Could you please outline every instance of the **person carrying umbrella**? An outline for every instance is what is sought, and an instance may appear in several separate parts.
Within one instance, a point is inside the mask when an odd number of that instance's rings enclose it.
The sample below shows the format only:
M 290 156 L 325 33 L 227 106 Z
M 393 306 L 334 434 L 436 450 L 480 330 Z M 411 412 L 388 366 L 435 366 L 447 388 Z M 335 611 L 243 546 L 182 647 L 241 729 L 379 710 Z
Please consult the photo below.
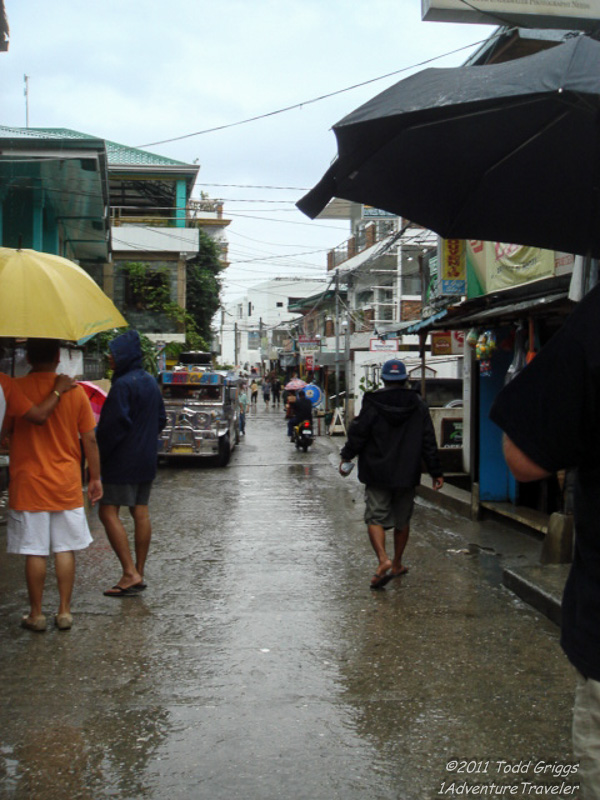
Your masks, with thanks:
M 358 478 L 365 486 L 365 519 L 371 544 L 379 562 L 370 584 L 371 589 L 381 588 L 393 578 L 404 574 L 408 569 L 401 563 L 409 534 L 409 526 L 414 504 L 415 487 L 420 483 L 422 458 L 433 479 L 433 489 L 440 490 L 444 483 L 433 425 L 428 408 L 417 393 L 406 386 L 407 374 L 404 363 L 396 358 L 384 363 L 381 375 L 385 388 L 365 394 L 359 415 L 350 424 L 347 441 L 341 451 L 340 473 L 345 477 L 350 473 L 347 464 L 358 454 Z M 394 559 L 390 561 L 386 549 L 386 531 L 389 527 L 394 529 Z
M 29 422 L 40 425 L 44 423 L 57 407 L 62 394 L 71 389 L 74 384 L 74 380 L 65 374 L 57 375 L 50 393 L 37 405 L 27 398 L 15 380 L 0 372 L 0 430 L 1 430 L 5 414 L 12 417 L 22 417 Z
M 288 420 L 288 437 L 292 440 L 292 432 L 294 427 L 306 420 L 312 423 L 312 403 L 306 397 L 304 390 L 299 390 L 295 401 L 292 405 L 293 410 L 293 414 Z
M 59 344 L 57 340 L 29 339 L 27 343 L 27 356 L 32 368 L 28 375 L 15 381 L 29 400 L 39 406 L 50 393 L 54 393 L 57 405 L 51 417 L 42 426 L 30 425 L 23 416 L 15 419 L 10 444 L 9 511 L 7 529 L 7 551 L 26 556 L 26 576 L 30 607 L 29 614 L 22 619 L 22 627 L 37 632 L 46 630 L 46 619 L 42 611 L 42 603 L 48 555 L 53 552 L 59 595 L 59 608 L 54 620 L 59 630 L 69 630 L 72 624 L 71 603 L 75 572 L 75 551 L 85 549 L 92 541 L 83 506 L 81 471 L 81 445 L 87 460 L 89 472 L 88 496 L 92 506 L 102 495 L 98 449 L 94 433 L 95 421 L 88 399 L 80 386 L 62 393 L 59 400 L 53 387 L 64 384 L 57 382 L 55 372 L 59 359 Z
M 596 285 L 581 301 L 563 326 L 520 373 L 501 390 L 491 410 L 490 417 L 504 432 L 504 453 L 509 468 L 519 482 L 529 482 L 542 479 L 565 468 L 573 469 L 575 477 L 574 497 L 575 547 L 573 560 L 564 590 L 561 615 L 561 646 L 577 672 L 572 732 L 574 757 L 580 762 L 579 778 L 583 800 L 597 800 L 600 796 L 600 540 L 599 531 L 600 509 L 600 428 L 598 417 L 600 390 L 600 374 L 597 342 L 599 333 L 600 285 Z

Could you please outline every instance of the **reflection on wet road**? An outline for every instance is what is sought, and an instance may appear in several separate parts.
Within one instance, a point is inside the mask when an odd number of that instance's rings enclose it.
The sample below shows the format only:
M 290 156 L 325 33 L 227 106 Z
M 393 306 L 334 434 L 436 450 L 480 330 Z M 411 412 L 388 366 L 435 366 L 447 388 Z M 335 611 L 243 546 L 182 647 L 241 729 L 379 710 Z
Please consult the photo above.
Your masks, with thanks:
M 493 556 L 461 557 L 448 554 L 471 536 L 473 524 L 426 506 L 418 507 L 406 558 L 412 571 L 380 593 L 367 586 L 375 562 L 366 541 L 360 496 L 336 473 L 338 441 L 320 438 L 306 455 L 287 442 L 282 412 L 261 407 L 248 418 L 247 433 L 225 470 L 202 465 L 171 464 L 160 469 L 151 502 L 154 536 L 148 566 L 148 589 L 142 596 L 116 600 L 101 595 L 118 575 L 117 564 L 94 514 L 94 546 L 79 556 L 72 632 L 31 634 L 17 627 L 26 605 L 21 560 L 0 554 L 0 623 L 3 645 L 0 665 L 3 723 L 0 733 L 0 798 L 214 798 L 352 800 L 356 798 L 430 798 L 437 795 L 449 758 L 568 760 L 572 674 L 559 650 L 557 628 L 517 601 L 495 581 Z M 50 570 L 45 605 L 49 614 L 57 599 Z

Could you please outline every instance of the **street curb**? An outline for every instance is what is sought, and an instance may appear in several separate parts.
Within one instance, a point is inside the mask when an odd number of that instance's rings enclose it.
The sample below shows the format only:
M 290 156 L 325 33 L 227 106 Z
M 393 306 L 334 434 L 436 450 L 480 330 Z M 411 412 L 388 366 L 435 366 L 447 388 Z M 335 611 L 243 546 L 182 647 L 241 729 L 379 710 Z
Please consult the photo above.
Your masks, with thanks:
M 503 569 L 503 584 L 525 602 L 539 611 L 557 625 L 561 625 L 561 600 L 570 565 L 531 565 L 533 566 L 507 568 Z
M 432 488 L 421 483 L 416 489 L 417 495 L 430 502 L 439 506 L 455 512 L 468 518 L 471 518 L 471 498 L 470 493 L 459 489 L 449 484 L 445 483 L 441 490 L 436 491 Z

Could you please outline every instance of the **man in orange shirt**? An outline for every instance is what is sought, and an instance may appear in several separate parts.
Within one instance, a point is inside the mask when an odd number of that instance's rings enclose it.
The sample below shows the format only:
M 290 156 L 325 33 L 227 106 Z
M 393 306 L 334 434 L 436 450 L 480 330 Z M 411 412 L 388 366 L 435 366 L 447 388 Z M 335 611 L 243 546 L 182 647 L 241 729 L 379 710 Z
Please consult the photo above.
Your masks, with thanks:
M 88 496 L 92 505 L 102 496 L 98 450 L 95 437 L 95 421 L 87 396 L 79 386 L 61 396 L 58 407 L 43 426 L 37 428 L 20 419 L 15 420 L 10 449 L 9 511 L 7 532 L 8 552 L 26 555 L 26 577 L 31 611 L 22 620 L 22 626 L 32 631 L 43 631 L 46 627 L 46 619 L 42 612 L 42 601 L 48 555 L 53 551 L 59 594 L 59 608 L 54 620 L 59 630 L 68 630 L 72 623 L 70 606 L 75 574 L 75 551 L 86 548 L 92 541 L 83 506 L 81 471 L 81 444 L 88 463 L 89 473 Z M 39 404 L 48 394 L 54 384 L 59 356 L 59 343 L 55 340 L 30 339 L 27 344 L 27 356 L 32 368 L 28 375 L 17 380 L 18 386 L 33 403 Z
M 0 430 L 1 430 L 5 413 L 13 417 L 23 417 L 30 422 L 37 424 L 43 424 L 57 406 L 62 394 L 72 388 L 74 384 L 73 379 L 65 375 L 56 375 L 51 393 L 38 405 L 34 405 L 22 392 L 15 381 L 8 376 L 0 373 Z

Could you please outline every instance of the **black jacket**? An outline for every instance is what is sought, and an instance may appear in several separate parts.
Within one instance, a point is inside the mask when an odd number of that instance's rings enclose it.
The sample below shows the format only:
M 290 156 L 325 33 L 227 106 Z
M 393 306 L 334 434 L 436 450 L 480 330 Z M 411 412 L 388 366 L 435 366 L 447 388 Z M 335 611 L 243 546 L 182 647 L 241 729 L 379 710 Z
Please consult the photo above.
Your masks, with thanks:
M 358 479 L 366 485 L 392 488 L 405 488 L 417 486 L 420 481 L 422 459 L 432 477 L 441 477 L 442 473 L 432 421 L 427 407 L 416 391 L 403 387 L 382 389 L 365 394 L 360 413 L 349 426 L 348 439 L 341 451 L 342 460 L 350 460 L 358 454 Z
M 297 398 L 293 406 L 293 415 L 297 422 L 307 420 L 312 422 L 312 404 L 308 398 Z

